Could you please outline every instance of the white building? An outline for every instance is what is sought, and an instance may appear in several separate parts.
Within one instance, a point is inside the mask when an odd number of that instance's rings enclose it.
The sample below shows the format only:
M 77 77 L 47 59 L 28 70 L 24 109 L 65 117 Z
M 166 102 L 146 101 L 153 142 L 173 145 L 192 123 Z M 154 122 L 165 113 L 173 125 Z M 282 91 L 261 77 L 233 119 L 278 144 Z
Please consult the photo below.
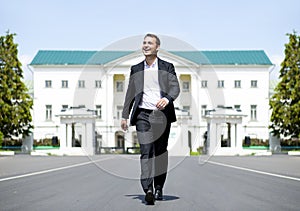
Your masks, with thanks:
M 30 64 L 34 71 L 34 139 L 50 138 L 57 135 L 60 140 L 65 136 L 66 126 L 60 123 L 59 113 L 63 110 L 79 107 L 95 111 L 97 116 L 95 124 L 96 136 L 95 146 L 97 151 L 100 147 L 118 147 L 125 148 L 134 146 L 137 141 L 135 128 L 131 127 L 128 133 L 124 133 L 120 127 L 120 122 L 124 96 L 126 92 L 130 70 L 130 66 L 144 60 L 141 51 L 107 51 L 55 51 L 39 51 Z M 207 123 L 205 117 L 206 111 L 221 107 L 231 107 L 239 110 L 244 116 L 241 124 L 240 139 L 248 136 L 265 140 L 269 138 L 269 72 L 272 64 L 263 50 L 236 51 L 167 51 L 162 49 L 159 53 L 159 58 L 172 62 L 175 66 L 176 71 L 181 87 L 181 94 L 175 102 L 177 108 L 179 121 L 173 124 L 168 145 L 171 150 L 180 147 L 175 145 L 182 139 L 181 128 L 181 115 L 189 115 L 188 121 L 184 121 L 187 126 L 188 134 L 183 145 L 195 152 L 199 146 L 203 146 L 203 135 L 207 130 Z M 82 130 L 75 124 L 73 137 L 80 144 Z M 227 134 L 226 119 L 224 119 L 224 126 L 221 132 L 222 139 L 226 139 Z M 75 142 L 71 145 L 75 148 Z

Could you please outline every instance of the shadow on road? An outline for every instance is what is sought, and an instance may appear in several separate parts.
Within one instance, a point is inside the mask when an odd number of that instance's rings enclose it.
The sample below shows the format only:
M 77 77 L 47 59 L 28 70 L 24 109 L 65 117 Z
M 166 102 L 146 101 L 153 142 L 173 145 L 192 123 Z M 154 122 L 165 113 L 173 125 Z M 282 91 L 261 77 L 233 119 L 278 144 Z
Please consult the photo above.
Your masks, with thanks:
M 131 197 L 132 199 L 139 200 L 143 203 L 145 203 L 144 199 L 145 197 L 145 195 L 139 194 L 132 194 L 128 195 L 124 195 L 127 197 Z M 181 199 L 177 196 L 168 195 L 164 195 L 163 198 L 162 202 L 163 201 L 171 201 Z

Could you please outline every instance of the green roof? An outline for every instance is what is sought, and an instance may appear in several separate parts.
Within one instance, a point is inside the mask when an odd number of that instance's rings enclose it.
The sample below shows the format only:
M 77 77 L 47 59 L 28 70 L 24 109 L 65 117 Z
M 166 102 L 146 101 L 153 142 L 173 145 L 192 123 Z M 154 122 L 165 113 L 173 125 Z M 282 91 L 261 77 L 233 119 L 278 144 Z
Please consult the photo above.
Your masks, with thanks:
M 131 53 L 133 53 L 133 51 L 58 51 L 44 50 L 40 50 L 34 58 L 31 63 L 31 65 L 87 65 L 96 65 L 105 64 L 112 61 L 127 55 Z
M 210 65 L 273 65 L 263 50 L 247 50 L 241 51 L 237 50 L 235 51 L 169 51 L 169 53 L 173 54 L 191 61 L 197 64 Z M 130 54 L 135 52 L 133 51 L 62 51 L 40 50 L 37 54 L 32 61 L 30 65 L 96 65 L 105 64 Z
M 189 60 L 198 64 L 202 64 L 223 65 L 272 65 L 271 61 L 269 59 L 263 50 L 247 50 L 245 51 L 172 51 L 171 53 Z

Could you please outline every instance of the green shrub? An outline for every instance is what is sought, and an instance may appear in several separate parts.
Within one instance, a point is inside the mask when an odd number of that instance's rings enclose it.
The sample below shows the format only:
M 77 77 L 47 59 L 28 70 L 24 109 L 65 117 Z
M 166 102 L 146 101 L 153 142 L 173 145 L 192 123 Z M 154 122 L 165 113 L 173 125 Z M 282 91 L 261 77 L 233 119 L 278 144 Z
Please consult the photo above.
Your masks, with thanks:
M 60 146 L 60 140 L 58 140 L 58 144 L 53 144 L 52 138 L 43 138 L 45 139 L 35 140 L 34 139 L 33 145 L 34 147 L 39 146 Z
M 199 152 L 191 151 L 190 154 L 192 156 L 199 156 L 201 154 Z
M 190 151 L 190 155 L 193 156 L 197 156 L 201 155 L 203 151 L 203 147 L 198 147 L 196 152 L 194 151 Z
M 281 146 L 300 146 L 300 139 L 284 139 L 286 140 L 281 140 Z
M 18 139 L 4 138 L 2 142 L 1 146 L 22 146 L 22 139 Z
M 245 138 L 243 141 L 243 147 L 256 146 L 269 146 L 269 140 L 265 140 L 256 138 L 251 138 L 250 141 L 250 145 L 247 145 L 245 142 Z

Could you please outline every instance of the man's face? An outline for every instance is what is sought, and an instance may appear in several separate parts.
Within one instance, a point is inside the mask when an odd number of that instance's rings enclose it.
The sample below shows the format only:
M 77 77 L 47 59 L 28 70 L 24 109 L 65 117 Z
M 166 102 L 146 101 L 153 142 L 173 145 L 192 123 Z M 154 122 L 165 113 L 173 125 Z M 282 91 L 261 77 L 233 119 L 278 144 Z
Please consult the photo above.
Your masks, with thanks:
M 149 36 L 145 37 L 144 42 L 143 40 L 142 50 L 144 55 L 147 56 L 153 55 L 157 55 L 157 54 L 159 47 L 156 43 L 156 39 L 152 37 L 147 37 Z

